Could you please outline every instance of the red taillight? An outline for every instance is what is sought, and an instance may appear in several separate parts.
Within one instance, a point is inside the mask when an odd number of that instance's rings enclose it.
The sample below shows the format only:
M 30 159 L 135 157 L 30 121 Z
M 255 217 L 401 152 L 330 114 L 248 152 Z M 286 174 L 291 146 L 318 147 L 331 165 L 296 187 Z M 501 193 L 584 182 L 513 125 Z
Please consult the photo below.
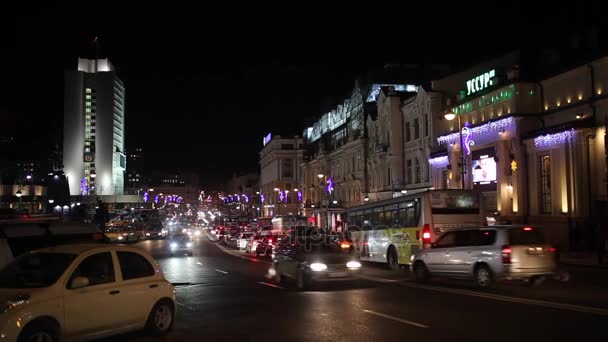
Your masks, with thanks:
M 351 246 L 351 244 L 349 242 L 345 241 L 341 243 L 340 246 L 341 248 L 346 249 L 350 248 Z
M 554 253 L 555 251 L 556 253 L 556 248 L 555 247 L 551 247 L 550 246 L 549 251 Z
M 503 265 L 504 264 L 510 264 L 511 262 L 511 258 L 512 250 L 510 246 L 506 245 L 504 246 L 503 247 L 501 252 L 502 258 Z
M 272 245 L 272 241 L 273 243 L 272 239 L 269 239 L 268 242 L 269 245 Z
M 431 234 L 430 225 L 428 224 L 424 224 L 423 228 L 422 239 L 424 244 L 430 243 L 431 241 Z
M 524 227 L 523 230 L 526 231 L 531 231 L 534 229 L 531 227 Z

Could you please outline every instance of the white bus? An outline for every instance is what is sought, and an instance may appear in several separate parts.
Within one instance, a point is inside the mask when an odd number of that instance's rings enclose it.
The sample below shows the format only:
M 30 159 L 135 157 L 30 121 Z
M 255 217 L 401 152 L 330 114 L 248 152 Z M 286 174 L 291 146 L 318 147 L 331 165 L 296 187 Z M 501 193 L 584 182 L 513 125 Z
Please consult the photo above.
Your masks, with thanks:
M 412 256 L 417 250 L 429 244 L 445 231 L 455 227 L 476 226 L 481 225 L 483 215 L 480 211 L 479 194 L 471 190 L 424 190 L 410 193 L 400 197 L 371 203 L 351 208 L 346 211 L 347 217 L 347 226 L 354 248 L 353 252 L 360 256 L 360 260 L 385 263 L 392 269 L 398 268 L 400 264 L 409 264 Z

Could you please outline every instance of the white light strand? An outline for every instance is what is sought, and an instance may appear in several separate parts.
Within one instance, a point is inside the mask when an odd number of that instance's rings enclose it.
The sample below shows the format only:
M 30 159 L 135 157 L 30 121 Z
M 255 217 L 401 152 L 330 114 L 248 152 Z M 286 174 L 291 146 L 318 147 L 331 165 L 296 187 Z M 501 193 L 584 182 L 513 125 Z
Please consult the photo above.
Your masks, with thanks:
M 441 167 L 445 166 L 449 164 L 449 160 L 448 156 L 440 156 L 438 157 L 430 158 L 428 161 L 431 166 L 436 167 Z
M 572 140 L 575 134 L 574 129 L 569 130 L 557 133 L 538 136 L 534 139 L 534 143 L 537 148 L 543 148 L 563 144 Z
M 470 128 L 473 134 L 474 139 L 480 137 L 478 136 L 492 133 L 496 133 L 508 129 L 512 127 L 514 121 L 512 117 L 508 117 L 503 119 L 492 122 L 486 123 L 482 125 Z M 437 138 L 437 142 L 440 144 L 449 144 L 453 143 L 458 142 L 459 138 L 459 132 L 454 132 Z

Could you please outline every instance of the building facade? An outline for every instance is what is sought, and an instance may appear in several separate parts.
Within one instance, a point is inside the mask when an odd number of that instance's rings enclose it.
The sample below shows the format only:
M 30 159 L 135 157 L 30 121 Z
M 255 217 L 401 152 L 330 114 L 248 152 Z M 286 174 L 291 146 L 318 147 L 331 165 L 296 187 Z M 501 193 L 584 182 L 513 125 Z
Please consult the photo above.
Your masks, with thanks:
M 127 167 L 125 183 L 125 193 L 130 194 L 136 194 L 138 190 L 143 188 L 149 183 L 144 173 L 144 153 L 143 148 L 137 147 L 131 152 L 127 153 Z
M 297 136 L 293 137 L 288 137 L 274 136 L 270 133 L 263 138 L 263 147 L 260 153 L 260 167 L 259 194 L 262 205 L 262 216 L 297 215 L 302 213 L 302 171 L 300 165 L 303 159 L 303 139 Z
M 123 82 L 119 79 L 113 66 L 108 59 L 79 59 L 77 70 L 65 70 L 64 112 L 63 165 L 68 180 L 71 195 L 95 194 L 100 195 L 121 195 L 124 190 L 124 172 L 126 168 L 126 160 L 124 152 L 125 140 L 125 88 Z

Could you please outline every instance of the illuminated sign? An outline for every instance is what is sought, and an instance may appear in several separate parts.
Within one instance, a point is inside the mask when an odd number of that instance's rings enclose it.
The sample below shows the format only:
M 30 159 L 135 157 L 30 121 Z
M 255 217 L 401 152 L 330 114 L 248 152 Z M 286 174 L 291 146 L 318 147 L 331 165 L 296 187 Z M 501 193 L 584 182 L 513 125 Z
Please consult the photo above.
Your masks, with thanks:
M 271 133 L 268 133 L 263 139 L 263 144 L 264 146 L 268 144 L 271 141 L 272 137 Z
M 473 94 L 482 90 L 492 85 L 492 78 L 495 77 L 495 70 L 491 70 L 488 72 L 486 72 L 469 80 L 466 82 L 467 88 L 467 96 Z

